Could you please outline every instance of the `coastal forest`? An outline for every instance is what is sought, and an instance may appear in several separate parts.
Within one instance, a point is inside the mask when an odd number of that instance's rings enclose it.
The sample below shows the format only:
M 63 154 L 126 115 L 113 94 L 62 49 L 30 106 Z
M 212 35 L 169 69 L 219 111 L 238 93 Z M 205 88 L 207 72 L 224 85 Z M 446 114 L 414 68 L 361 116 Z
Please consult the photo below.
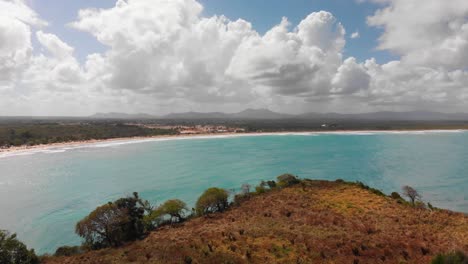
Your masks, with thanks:
M 67 122 L 63 123 L 53 122 L 47 122 L 31 123 L 16 123 L 0 124 L 0 148 L 7 148 L 12 146 L 35 145 L 57 143 L 64 142 L 106 139 L 130 137 L 142 137 L 162 135 L 172 135 L 177 133 L 175 130 L 169 129 L 145 128 L 147 127 L 126 124 L 121 122 Z

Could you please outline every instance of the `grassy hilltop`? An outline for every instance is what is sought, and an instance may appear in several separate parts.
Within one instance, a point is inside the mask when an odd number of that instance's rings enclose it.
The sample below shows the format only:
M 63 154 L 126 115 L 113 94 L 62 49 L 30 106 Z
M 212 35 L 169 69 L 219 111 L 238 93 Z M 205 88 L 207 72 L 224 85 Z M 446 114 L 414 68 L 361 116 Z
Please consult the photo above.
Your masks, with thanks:
M 42 260 L 46 263 L 239 263 L 430 263 L 438 254 L 459 251 L 468 253 L 468 215 L 437 209 L 430 209 L 411 205 L 400 198 L 386 196 L 375 190 L 359 184 L 310 180 L 303 180 L 299 183 L 287 188 L 275 188 L 269 191 L 257 189 L 257 194 L 244 196 L 237 204 L 232 206 L 225 212 L 194 218 L 179 224 L 165 225 L 150 233 L 145 239 L 129 243 L 123 246 L 92 251 L 68 257 L 49 257 Z M 465 262 L 445 262 L 439 257 L 438 263 L 467 263 Z

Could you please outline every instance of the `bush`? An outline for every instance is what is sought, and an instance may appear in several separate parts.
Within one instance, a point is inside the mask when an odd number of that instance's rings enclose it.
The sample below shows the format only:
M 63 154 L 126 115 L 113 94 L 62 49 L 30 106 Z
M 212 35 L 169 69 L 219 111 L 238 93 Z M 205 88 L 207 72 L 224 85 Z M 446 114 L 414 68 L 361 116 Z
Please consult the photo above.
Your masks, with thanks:
M 255 187 L 256 194 L 261 194 L 266 192 L 267 190 L 264 186 L 260 185 Z
M 283 174 L 277 177 L 278 182 L 278 186 L 283 187 L 285 187 L 300 183 L 300 181 L 297 176 L 296 176 L 289 174 Z
M 271 181 L 267 181 L 266 183 L 270 189 L 276 188 L 277 185 L 275 181 L 269 180 Z
M 85 250 L 80 246 L 64 246 L 57 248 L 57 249 L 54 255 L 55 256 L 70 256 L 80 254 L 85 252 Z
M 28 250 L 25 244 L 16 239 L 16 234 L 10 234 L 8 231 L 0 230 L 0 263 L 5 264 L 34 264 L 39 263 L 39 260 L 35 253 L 33 249 Z
M 206 190 L 198 199 L 196 203 L 196 213 L 199 215 L 205 215 L 211 213 L 224 211 L 228 205 L 228 194 L 226 190 L 218 188 L 213 187 Z
M 170 217 L 169 221 L 171 222 L 169 223 L 176 223 L 182 221 L 184 218 L 185 212 L 187 209 L 186 205 L 183 201 L 176 199 L 172 199 L 174 200 L 169 200 L 164 203 L 155 210 L 151 212 L 147 219 L 153 223 L 157 223 L 156 225 L 162 222 L 164 217 L 168 216 Z
M 398 200 L 402 199 L 402 198 L 398 192 L 392 192 L 390 196 L 391 196 L 392 199 Z
M 468 264 L 468 256 L 462 252 L 460 251 L 459 251 L 447 254 L 439 254 L 433 259 L 431 263 L 434 264 Z

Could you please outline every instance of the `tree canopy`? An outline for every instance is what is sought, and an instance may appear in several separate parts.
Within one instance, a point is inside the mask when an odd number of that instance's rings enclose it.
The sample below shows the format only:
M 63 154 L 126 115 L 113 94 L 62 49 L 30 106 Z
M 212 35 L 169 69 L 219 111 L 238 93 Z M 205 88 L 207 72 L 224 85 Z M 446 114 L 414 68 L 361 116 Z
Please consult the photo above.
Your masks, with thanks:
M 152 212 L 147 219 L 153 223 L 160 224 L 164 219 L 162 218 L 169 216 L 169 221 L 172 223 L 180 222 L 184 218 L 187 208 L 186 203 L 178 199 L 173 199 L 165 202 Z
M 17 239 L 16 234 L 10 234 L 8 231 L 0 230 L 0 263 L 5 264 L 34 264 L 39 263 L 39 260 L 35 253 L 33 249 L 27 249 L 26 245 L 21 242 Z
M 133 197 L 122 198 L 104 205 L 98 207 L 86 217 L 77 223 L 75 230 L 77 234 L 85 239 L 85 245 L 94 249 L 106 247 L 118 246 L 124 242 L 138 239 L 143 237 L 146 231 L 144 222 L 145 212 L 150 212 L 152 209 L 148 201 L 144 201 L 139 198 L 137 193 L 133 193 Z
M 228 193 L 226 190 L 219 188 L 213 187 L 206 190 L 198 199 L 196 205 L 196 211 L 198 215 L 205 215 L 211 213 L 224 211 L 228 206 Z

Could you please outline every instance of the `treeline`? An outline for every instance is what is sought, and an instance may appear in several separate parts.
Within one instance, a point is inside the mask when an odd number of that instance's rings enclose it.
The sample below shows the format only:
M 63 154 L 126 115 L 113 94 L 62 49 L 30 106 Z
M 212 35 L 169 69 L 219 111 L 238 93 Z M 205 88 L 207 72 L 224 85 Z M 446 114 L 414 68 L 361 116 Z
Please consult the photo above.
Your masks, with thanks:
M 133 125 L 129 125 L 121 123 L 58 123 L 40 123 L 38 124 L 4 124 L 0 125 L 0 148 L 4 148 L 12 146 L 31 145 L 48 144 L 53 143 L 99 139 L 105 139 L 125 137 L 148 136 L 177 134 L 177 131 L 169 129 L 156 129 Z

